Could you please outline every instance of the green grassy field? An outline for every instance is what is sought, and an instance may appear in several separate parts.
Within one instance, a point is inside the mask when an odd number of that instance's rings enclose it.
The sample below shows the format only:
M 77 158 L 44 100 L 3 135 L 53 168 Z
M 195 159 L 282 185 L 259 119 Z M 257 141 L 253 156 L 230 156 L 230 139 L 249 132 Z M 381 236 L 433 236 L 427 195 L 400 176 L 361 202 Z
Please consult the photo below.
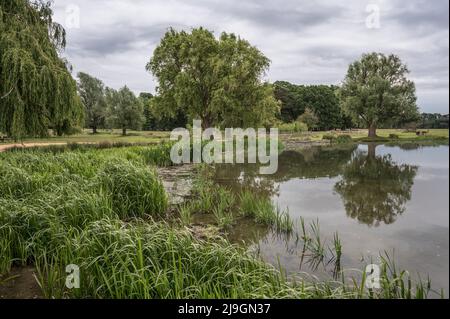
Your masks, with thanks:
M 426 134 L 418 137 L 415 132 L 408 132 L 402 129 L 380 129 L 376 131 L 379 138 L 371 140 L 381 142 L 389 140 L 390 141 L 393 139 L 389 137 L 393 134 L 397 136 L 399 141 L 415 141 L 438 140 L 442 140 L 449 139 L 449 130 L 445 129 L 429 129 Z M 368 131 L 364 129 L 357 129 L 359 130 L 343 131 L 312 132 L 294 133 L 282 134 L 285 138 L 296 139 L 302 141 L 317 141 L 322 140 L 325 135 L 349 135 L 354 141 L 369 141 L 368 135 Z
M 92 134 L 90 130 L 84 130 L 82 133 L 69 136 L 54 136 L 43 138 L 26 138 L 22 141 L 25 143 L 44 143 L 42 144 L 51 143 L 96 143 L 107 142 L 114 143 L 118 142 L 127 143 L 156 143 L 169 137 L 170 132 L 148 131 L 128 131 L 128 133 L 125 137 L 121 134 L 121 130 L 101 130 L 96 134 Z M 13 142 L 9 141 L 0 144 L 8 144 Z
M 83 133 L 70 136 L 39 138 L 27 138 L 22 141 L 25 143 L 89 143 L 99 143 L 103 142 L 118 143 L 157 143 L 163 140 L 168 140 L 170 132 L 152 131 L 131 131 L 125 136 L 121 135 L 121 130 L 100 130 L 98 134 L 92 134 L 89 130 L 85 130 Z M 449 139 L 449 130 L 445 129 L 431 129 L 423 136 L 418 136 L 413 132 L 407 132 L 402 129 L 379 129 L 377 133 L 380 139 L 388 139 L 391 134 L 397 135 L 400 140 L 418 140 Z M 313 132 L 287 133 L 281 134 L 282 138 L 288 136 L 295 139 L 307 141 L 309 140 L 313 141 L 322 140 L 324 135 L 328 134 L 343 135 L 349 135 L 357 141 L 366 139 L 368 134 L 367 130 L 359 130 L 345 131 Z M 11 141 L 0 143 L 1 144 L 11 144 Z

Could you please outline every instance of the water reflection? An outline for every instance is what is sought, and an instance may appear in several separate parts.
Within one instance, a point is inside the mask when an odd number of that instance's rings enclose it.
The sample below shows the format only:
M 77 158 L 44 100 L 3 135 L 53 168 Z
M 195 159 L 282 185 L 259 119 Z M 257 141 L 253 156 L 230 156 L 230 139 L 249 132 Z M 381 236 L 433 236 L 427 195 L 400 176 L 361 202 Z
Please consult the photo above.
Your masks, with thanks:
M 448 145 L 402 144 L 396 145 L 367 145 L 332 147 L 316 147 L 295 151 L 286 151 L 280 154 L 278 172 L 273 175 L 259 175 L 259 167 L 255 165 L 225 165 L 216 167 L 216 180 L 238 192 L 245 188 L 270 196 L 283 209 L 288 208 L 291 216 L 297 221 L 296 230 L 290 237 L 275 233 L 270 228 L 242 219 L 230 230 L 229 239 L 236 243 L 244 243 L 249 249 L 257 251 L 263 259 L 277 267 L 281 264 L 287 273 L 295 275 L 305 272 L 321 278 L 338 274 L 340 269 L 362 269 L 366 263 L 377 260 L 378 254 L 383 251 L 394 252 L 400 266 L 412 272 L 430 276 L 436 287 L 448 289 Z M 326 254 L 325 258 L 315 259 L 305 247 L 299 220 L 303 216 L 307 224 L 319 218 Z M 333 232 L 338 232 L 343 244 L 342 258 L 335 261 L 328 248 L 333 247 Z
M 305 179 L 313 179 L 325 177 L 334 177 L 339 176 L 357 148 L 356 144 L 336 147 L 313 147 L 296 151 L 285 151 L 279 155 L 279 161 L 278 170 L 275 174 L 269 175 L 260 175 L 259 170 L 260 166 L 257 164 L 237 164 L 233 165 L 227 164 L 218 165 L 215 171 L 215 180 L 221 184 L 229 186 L 237 191 L 244 189 L 251 189 L 264 195 L 273 196 L 278 195 L 279 189 L 279 184 L 296 178 Z
M 418 168 L 407 164 L 398 164 L 392 160 L 390 155 L 376 156 L 376 144 L 369 144 L 368 152 L 364 152 L 354 145 L 337 147 L 314 147 L 297 151 L 286 151 L 279 155 L 279 170 L 274 175 L 259 175 L 259 165 L 222 165 L 217 168 L 215 178 L 219 183 L 228 185 L 236 191 L 244 189 L 249 189 L 262 195 L 273 197 L 279 195 L 279 185 L 284 182 L 296 179 L 341 178 L 334 187 L 334 191 L 341 196 L 348 216 L 370 226 L 378 226 L 382 223 L 389 224 L 395 222 L 397 216 L 402 214 L 405 210 L 405 205 L 411 198 L 411 191 Z M 415 145 L 406 149 L 415 149 Z
M 370 226 L 378 226 L 382 223 L 386 224 L 390 224 L 394 223 L 398 215 L 401 215 L 405 210 L 405 205 L 411 198 L 411 191 L 417 171 L 418 167 L 405 164 L 398 164 L 393 161 L 390 154 L 382 156 L 376 156 L 376 145 L 373 144 L 368 146 L 368 153 L 361 152 L 357 152 L 352 159 L 345 167 L 342 173 L 342 179 L 336 184 L 334 189 L 342 198 L 348 216 Z

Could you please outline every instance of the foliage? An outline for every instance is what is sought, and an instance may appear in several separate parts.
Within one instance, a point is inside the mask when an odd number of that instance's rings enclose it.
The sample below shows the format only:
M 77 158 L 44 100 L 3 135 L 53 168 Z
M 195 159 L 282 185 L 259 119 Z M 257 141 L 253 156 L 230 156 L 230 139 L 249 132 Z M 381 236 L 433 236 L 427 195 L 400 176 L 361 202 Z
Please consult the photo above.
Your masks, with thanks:
M 107 122 L 110 127 L 122 129 L 123 135 L 126 135 L 127 129 L 141 129 L 144 120 L 143 110 L 143 106 L 141 102 L 127 86 L 126 86 L 117 91 L 110 88 L 106 88 L 106 97 L 109 108 Z
M 144 108 L 144 113 L 145 121 L 142 129 L 149 131 L 154 130 L 170 131 L 176 128 L 185 127 L 188 122 L 187 117 L 183 112 L 178 112 L 173 117 L 164 112 L 160 111 L 157 101 L 152 94 L 148 93 L 141 93 L 139 97 Z
M 353 142 L 353 140 L 351 136 L 346 134 L 340 134 L 342 135 L 338 135 L 334 141 L 335 143 L 340 144 L 344 144 Z
M 105 126 L 105 120 L 107 108 L 106 101 L 104 83 L 103 85 L 102 81 L 85 73 L 81 72 L 78 75 L 79 82 L 78 83 L 78 92 L 85 109 L 85 115 L 86 127 L 92 128 L 94 134 L 97 133 L 97 129 Z
M 337 86 L 317 85 L 306 86 L 302 85 L 297 85 L 282 81 L 278 81 L 274 83 L 275 91 L 275 96 L 281 103 L 281 119 L 285 122 L 291 122 L 297 119 L 309 109 L 308 113 L 312 111 L 318 119 L 315 127 L 309 127 L 321 130 L 327 130 L 341 128 L 348 128 L 355 125 L 342 113 L 339 105 L 339 101 L 336 95 Z M 305 116 L 310 117 L 310 113 Z
M 338 137 L 334 134 L 326 133 L 327 134 L 323 134 L 322 138 L 323 140 L 327 140 L 332 141 L 336 139 Z
M 280 132 L 289 133 L 297 133 L 306 132 L 308 131 L 308 127 L 305 123 L 298 121 L 290 123 L 282 123 L 278 125 Z
M 421 119 L 417 122 L 420 122 L 418 124 L 419 128 L 426 129 L 448 129 L 449 127 L 449 115 L 444 115 L 437 113 L 432 114 L 428 113 L 424 113 L 421 115 Z
M 43 1 L 11 0 L 0 0 L 0 131 L 18 139 L 28 136 L 47 136 L 49 128 L 53 128 L 56 133 L 61 135 L 80 123 L 83 116 L 82 106 L 76 91 L 76 84 L 69 71 L 67 62 L 58 55 L 64 48 L 66 43 L 64 29 L 52 19 L 51 3 Z
M 310 108 L 306 108 L 304 113 L 298 117 L 297 121 L 306 124 L 307 126 L 310 130 L 314 130 L 317 126 L 319 122 L 319 119 L 315 114 Z
M 398 56 L 392 55 L 387 56 L 380 53 L 371 53 L 369 54 L 364 54 L 360 60 L 356 61 L 350 65 L 339 94 L 342 106 L 346 113 L 352 116 L 356 122 L 364 125 L 369 128 L 369 137 L 376 137 L 376 128 L 385 123 L 394 119 L 398 121 L 407 121 L 407 119 L 415 118 L 418 112 L 416 102 L 415 87 L 414 83 L 407 78 L 409 71 Z
M 201 119 L 204 128 L 213 126 L 226 127 L 249 127 L 261 125 L 269 125 L 273 120 L 279 106 L 273 97 L 273 90 L 272 86 L 261 81 L 262 76 L 269 66 L 269 60 L 256 48 L 252 46 L 246 41 L 232 34 L 222 33 L 218 40 L 210 31 L 201 28 L 193 29 L 191 33 L 170 29 L 165 35 L 147 66 L 147 70 L 152 72 L 159 82 L 155 99 L 158 111 L 171 117 L 176 117 L 178 113 L 186 114 L 189 122 L 194 119 Z

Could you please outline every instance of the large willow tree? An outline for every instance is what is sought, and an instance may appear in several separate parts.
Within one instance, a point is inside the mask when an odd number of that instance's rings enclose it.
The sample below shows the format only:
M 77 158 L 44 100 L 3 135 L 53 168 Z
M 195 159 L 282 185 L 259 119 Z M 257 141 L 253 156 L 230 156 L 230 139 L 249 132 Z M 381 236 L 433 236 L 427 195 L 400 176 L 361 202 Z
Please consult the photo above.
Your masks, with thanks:
M 67 62 L 58 55 L 66 47 L 64 28 L 52 20 L 51 3 L 46 1 L 8 0 L 0 0 L 0 131 L 18 139 L 27 136 L 42 136 L 47 135 L 48 129 L 52 128 L 59 134 L 81 121 L 83 109 L 76 90 L 76 84 L 68 69 Z
M 204 129 L 211 126 L 226 127 L 253 127 L 261 125 L 270 126 L 279 110 L 279 104 L 274 98 L 272 86 L 263 82 L 262 78 L 269 66 L 270 62 L 259 50 L 248 42 L 232 34 L 223 33 L 217 39 L 212 32 L 202 28 L 198 28 L 188 32 L 169 29 L 154 52 L 153 56 L 147 66 L 147 70 L 153 73 L 159 83 L 155 100 L 159 111 L 174 117 L 178 114 L 185 114 L 189 120 L 201 118 Z
M 416 102 L 416 92 L 414 82 L 408 79 L 409 71 L 407 67 L 398 56 L 394 55 L 387 56 L 380 53 L 371 53 L 362 55 L 360 60 L 356 61 L 349 66 L 348 71 L 339 93 L 343 110 L 349 115 L 352 116 L 354 121 L 369 128 L 369 137 L 375 138 L 377 128 L 389 122 L 406 122 L 418 119 L 418 108 Z

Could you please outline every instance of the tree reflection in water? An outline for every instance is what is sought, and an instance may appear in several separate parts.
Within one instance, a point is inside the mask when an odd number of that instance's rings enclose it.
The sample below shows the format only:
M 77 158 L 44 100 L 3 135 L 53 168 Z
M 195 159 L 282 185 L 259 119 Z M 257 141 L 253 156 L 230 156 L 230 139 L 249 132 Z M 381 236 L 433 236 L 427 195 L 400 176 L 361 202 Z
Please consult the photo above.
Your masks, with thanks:
M 361 152 L 356 152 L 355 155 L 344 169 L 342 173 L 342 179 L 335 186 L 335 190 L 342 198 L 348 216 L 368 225 L 378 227 L 381 223 L 388 224 L 392 224 L 405 210 L 405 205 L 411 198 L 411 191 L 418 168 L 417 167 L 404 164 L 398 164 L 393 161 L 390 155 L 376 156 L 376 145 L 372 144 L 368 146 L 368 154 Z

